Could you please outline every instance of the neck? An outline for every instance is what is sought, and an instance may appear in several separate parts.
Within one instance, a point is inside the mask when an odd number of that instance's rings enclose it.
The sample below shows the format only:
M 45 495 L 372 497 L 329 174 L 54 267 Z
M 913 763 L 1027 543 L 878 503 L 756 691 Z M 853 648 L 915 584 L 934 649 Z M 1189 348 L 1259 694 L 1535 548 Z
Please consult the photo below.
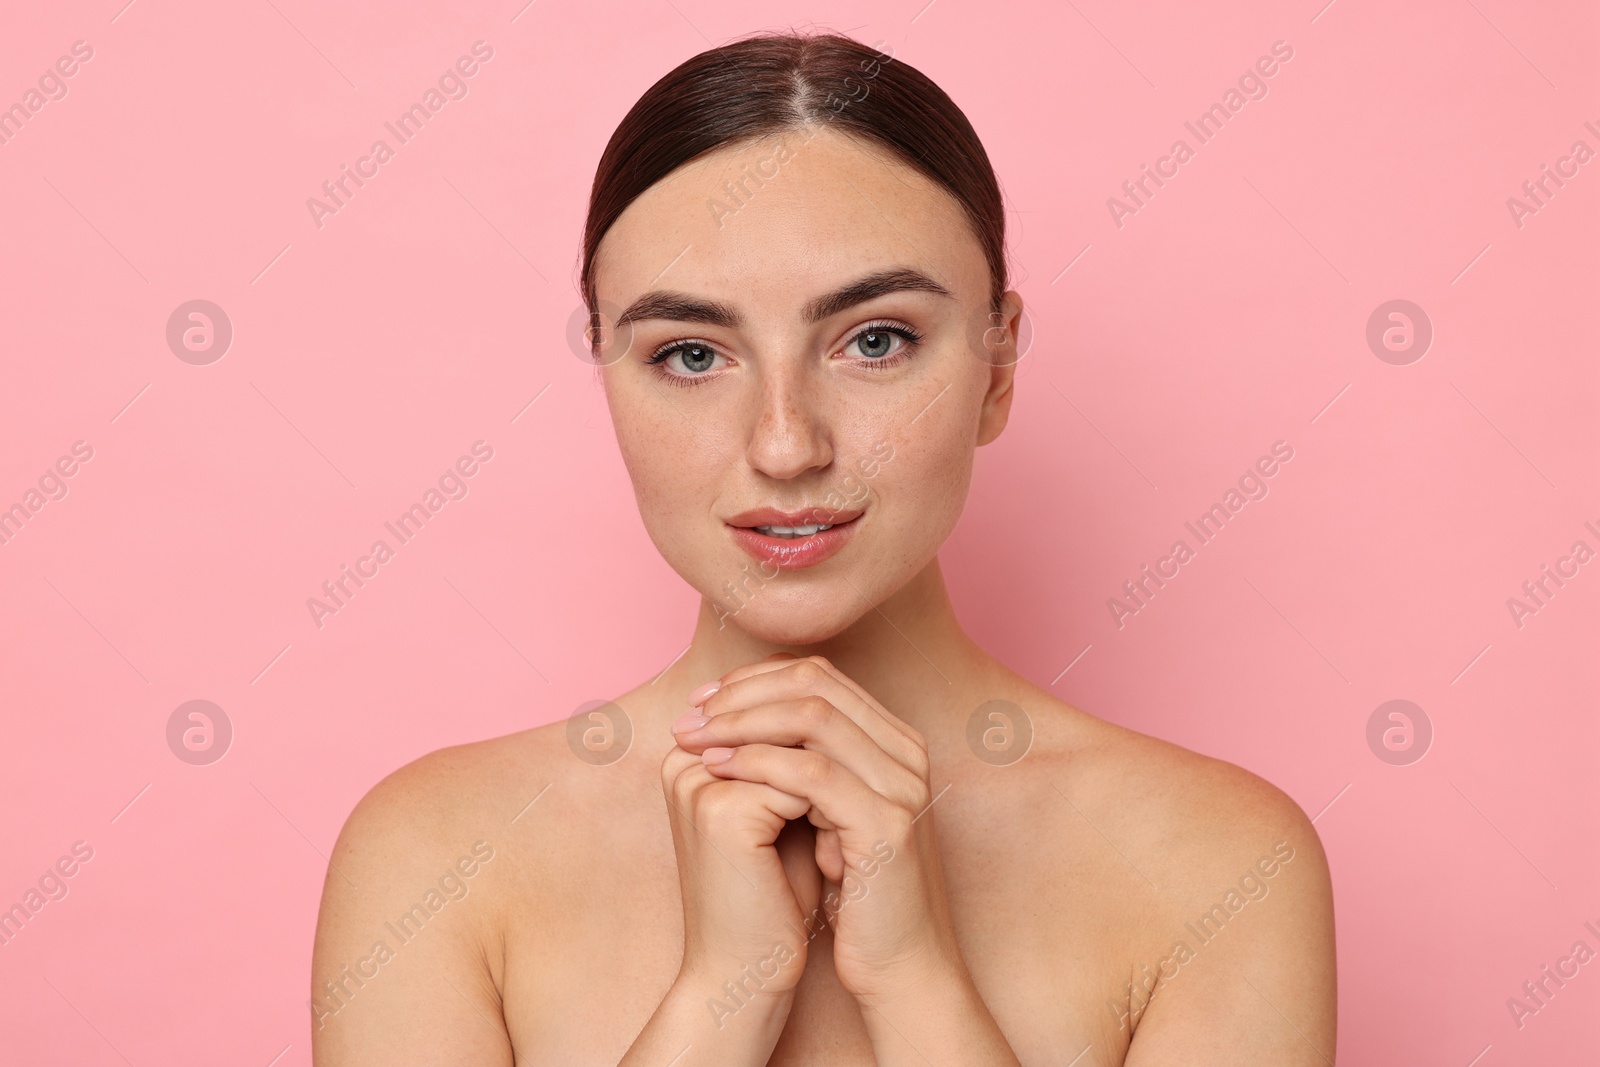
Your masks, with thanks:
M 966 635 L 956 618 L 936 556 L 908 584 L 840 633 L 822 641 L 800 645 L 778 645 L 749 634 L 728 617 L 719 624 L 717 607 L 702 598 L 691 648 L 661 677 L 668 693 L 683 693 L 738 667 L 759 661 L 775 652 L 823 656 L 901 719 L 923 733 L 969 699 L 974 686 L 995 661 Z

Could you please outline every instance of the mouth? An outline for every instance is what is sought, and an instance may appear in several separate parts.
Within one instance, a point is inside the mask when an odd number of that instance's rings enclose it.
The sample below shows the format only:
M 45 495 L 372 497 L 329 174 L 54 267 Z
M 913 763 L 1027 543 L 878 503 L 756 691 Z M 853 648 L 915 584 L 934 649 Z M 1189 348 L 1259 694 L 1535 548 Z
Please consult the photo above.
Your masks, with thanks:
M 795 569 L 816 565 L 841 550 L 853 534 L 862 514 L 859 510 L 841 511 L 819 508 L 804 509 L 798 512 L 783 512 L 776 509 L 765 508 L 738 514 L 726 521 L 730 534 L 743 550 L 759 562 L 783 569 Z
M 811 536 L 822 531 L 832 529 L 835 524 L 815 524 L 795 526 L 760 525 L 750 528 L 763 535 L 789 539 Z

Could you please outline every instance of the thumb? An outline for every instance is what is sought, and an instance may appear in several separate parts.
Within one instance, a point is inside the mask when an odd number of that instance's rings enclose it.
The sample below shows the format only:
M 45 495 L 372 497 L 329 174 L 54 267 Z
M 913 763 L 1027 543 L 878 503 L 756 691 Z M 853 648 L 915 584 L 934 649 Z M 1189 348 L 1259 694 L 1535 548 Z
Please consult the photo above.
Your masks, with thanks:
M 776 846 L 802 915 L 808 919 L 816 915 L 821 899 L 823 876 L 815 861 L 816 831 L 803 819 L 790 820 L 780 832 L 776 841 Z M 808 925 L 808 940 L 816 927 Z

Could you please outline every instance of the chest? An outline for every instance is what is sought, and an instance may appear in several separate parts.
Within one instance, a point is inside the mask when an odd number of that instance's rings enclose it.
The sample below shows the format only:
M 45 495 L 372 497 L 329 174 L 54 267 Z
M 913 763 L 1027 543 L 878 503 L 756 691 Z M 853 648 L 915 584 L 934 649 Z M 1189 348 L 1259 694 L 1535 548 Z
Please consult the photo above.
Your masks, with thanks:
M 1023 1065 L 1068 1063 L 1092 1043 L 1099 1062 L 1120 1062 L 1129 1038 L 1109 1005 L 1124 994 L 1130 966 L 1128 895 L 1119 880 L 1126 872 L 1100 867 L 1087 840 L 1076 850 L 1066 840 L 1061 851 L 1038 848 L 1039 827 L 998 833 L 949 818 L 938 828 L 948 893 L 959 945 L 975 984 Z M 671 986 L 681 958 L 683 935 L 680 890 L 669 837 L 635 839 L 625 855 L 609 854 L 527 895 L 542 905 L 507 928 L 503 1010 L 521 1061 L 610 1066 L 619 1061 Z M 813 941 L 786 1025 L 769 1062 L 773 1065 L 870 1065 L 874 1062 L 860 1008 L 832 971 L 832 935 L 825 931 Z

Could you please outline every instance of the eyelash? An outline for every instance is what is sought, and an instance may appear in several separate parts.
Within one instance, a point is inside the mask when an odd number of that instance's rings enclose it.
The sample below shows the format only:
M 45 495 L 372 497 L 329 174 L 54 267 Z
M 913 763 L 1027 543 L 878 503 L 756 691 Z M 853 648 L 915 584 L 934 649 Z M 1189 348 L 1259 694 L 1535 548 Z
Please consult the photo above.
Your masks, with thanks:
M 863 357 L 857 362 L 874 370 L 879 370 L 898 365 L 908 359 L 924 339 L 922 334 L 906 324 L 892 321 L 877 321 L 865 324 L 847 339 L 845 347 L 855 344 L 864 335 L 870 333 L 888 333 L 900 337 L 904 343 L 896 353 L 882 357 Z M 679 339 L 664 345 L 644 361 L 656 370 L 657 376 L 675 385 L 694 386 L 713 376 L 705 372 L 691 375 L 683 375 L 666 369 L 663 363 L 673 355 L 689 348 L 700 347 L 717 352 L 715 347 L 705 342 L 692 339 Z

